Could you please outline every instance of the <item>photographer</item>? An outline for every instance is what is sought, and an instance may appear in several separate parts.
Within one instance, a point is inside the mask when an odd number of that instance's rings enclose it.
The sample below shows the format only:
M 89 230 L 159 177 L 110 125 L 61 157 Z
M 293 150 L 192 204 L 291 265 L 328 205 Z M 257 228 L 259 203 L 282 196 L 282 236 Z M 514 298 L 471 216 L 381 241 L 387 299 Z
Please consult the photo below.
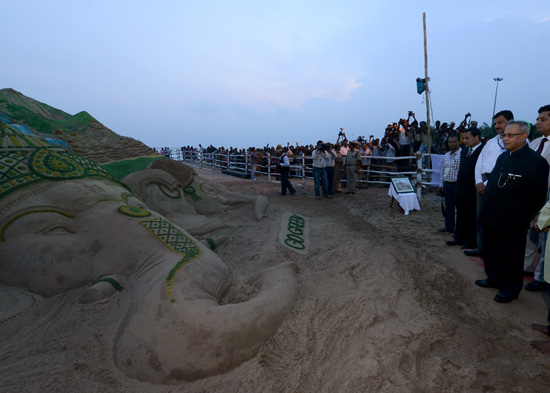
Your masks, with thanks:
M 326 168 L 327 179 L 328 189 L 328 195 L 334 195 L 334 173 L 336 161 L 337 154 L 331 143 L 326 143 L 327 147 L 328 147 L 327 151 L 329 154 L 329 158 L 327 159 Z
M 345 166 L 346 161 L 346 157 L 348 150 L 349 150 L 347 137 L 343 131 L 345 129 L 341 128 L 340 129 L 340 133 L 338 134 L 337 145 L 339 142 L 341 137 L 343 136 L 343 139 L 341 145 L 340 143 L 341 148 L 342 149 L 340 149 L 343 161 L 343 166 Z M 346 188 L 346 173 L 344 169 L 340 174 L 341 178 L 341 184 L 342 188 Z
M 399 129 L 400 137 L 399 135 L 400 152 L 400 156 L 410 156 L 410 141 L 408 125 L 408 121 L 404 119 L 400 119 L 399 122 Z
M 340 145 L 338 143 L 334 145 L 335 161 L 333 180 L 333 192 L 341 192 L 340 187 L 341 176 L 343 165 L 343 157 L 342 157 Z
M 312 155 L 313 163 L 313 173 L 314 181 L 315 197 L 320 200 L 320 192 L 319 183 L 321 183 L 324 198 L 332 198 L 328 193 L 328 185 L 326 168 L 330 155 L 328 151 L 329 146 L 321 141 L 317 141 L 317 148 L 313 151 Z

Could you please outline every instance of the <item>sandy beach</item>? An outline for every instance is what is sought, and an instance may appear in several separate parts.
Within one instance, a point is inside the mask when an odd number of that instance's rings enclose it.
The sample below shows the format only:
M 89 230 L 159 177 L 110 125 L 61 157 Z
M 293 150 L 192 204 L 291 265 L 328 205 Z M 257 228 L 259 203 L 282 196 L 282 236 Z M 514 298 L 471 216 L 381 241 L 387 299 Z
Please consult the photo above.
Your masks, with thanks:
M 547 312 L 544 296 L 522 290 L 518 300 L 508 304 L 499 304 L 492 300 L 498 290 L 476 287 L 473 280 L 485 277 L 481 258 L 465 257 L 459 248 L 444 246 L 451 236 L 436 232 L 443 224 L 438 197 L 428 191 L 420 202 L 421 209 L 405 216 L 395 204 L 391 209 L 387 187 L 375 186 L 352 195 L 337 194 L 332 200 L 315 200 L 312 187 L 296 186 L 297 195 L 279 196 L 280 184 L 240 179 L 205 170 L 196 171 L 232 191 L 268 197 L 270 204 L 262 221 L 255 221 L 249 205 L 235 205 L 217 217 L 233 225 L 215 233 L 229 236 L 229 240 L 215 251 L 230 268 L 237 284 L 231 288 L 223 300 L 227 303 L 239 302 L 255 295 L 246 280 L 256 272 L 285 261 L 294 261 L 298 266 L 299 301 L 277 332 L 254 357 L 227 373 L 177 385 L 153 385 L 128 378 L 114 365 L 112 351 L 118 321 L 128 305 L 129 293 L 124 290 L 103 302 L 85 305 L 77 301 L 84 288 L 49 298 L 27 298 L 27 307 L 18 317 L 0 323 L 0 392 L 402 392 L 550 392 L 550 358 L 537 352 L 528 345 L 529 340 L 543 340 L 544 336 L 529 328 L 529 323 L 545 323 Z M 292 212 L 309 220 L 309 248 L 304 255 L 283 247 L 278 238 L 282 216 Z M 168 330 L 165 339 L 172 339 Z

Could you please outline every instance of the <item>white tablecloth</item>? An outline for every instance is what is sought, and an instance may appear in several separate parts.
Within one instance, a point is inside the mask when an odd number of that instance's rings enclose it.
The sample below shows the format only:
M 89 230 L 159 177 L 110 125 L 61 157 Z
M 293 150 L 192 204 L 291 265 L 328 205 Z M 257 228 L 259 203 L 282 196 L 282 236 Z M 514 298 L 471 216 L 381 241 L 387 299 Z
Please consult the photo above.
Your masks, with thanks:
M 396 199 L 403 210 L 405 215 L 408 215 L 410 210 L 421 210 L 419 205 L 418 200 L 416 193 L 412 193 L 400 194 L 396 192 L 392 184 L 390 184 L 388 195 Z

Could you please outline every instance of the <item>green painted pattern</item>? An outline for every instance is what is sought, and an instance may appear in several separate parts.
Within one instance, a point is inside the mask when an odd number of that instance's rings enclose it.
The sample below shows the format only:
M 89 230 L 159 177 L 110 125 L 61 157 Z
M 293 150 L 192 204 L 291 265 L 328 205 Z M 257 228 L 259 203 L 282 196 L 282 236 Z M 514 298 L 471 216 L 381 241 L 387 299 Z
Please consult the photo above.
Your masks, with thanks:
M 167 292 L 171 302 L 176 302 L 172 295 L 173 282 L 177 273 L 184 265 L 200 256 L 201 252 L 200 248 L 188 237 L 177 228 L 165 219 L 161 217 L 157 217 L 152 219 L 140 221 L 140 224 L 149 231 L 171 250 L 184 256 L 168 273 L 165 284 Z
M 0 152 L 0 198 L 24 187 L 40 182 L 50 180 L 67 180 L 98 177 L 108 179 L 128 188 L 114 176 L 93 162 L 60 148 L 45 147 L 46 142 L 34 137 L 25 135 L 18 131 L 6 128 L 1 132 L 2 148 Z
M 100 282 L 107 282 L 111 284 L 114 288 L 115 290 L 120 292 L 123 288 L 116 280 L 110 277 L 104 277 L 106 278 L 102 278 L 96 281 L 92 286 Z
M 161 192 L 166 196 L 172 199 L 180 199 L 182 195 L 179 189 L 176 189 L 177 195 L 175 196 L 168 194 L 160 184 L 157 184 L 158 187 Z
M 148 211 L 142 208 L 135 206 L 128 205 L 124 205 L 119 207 L 117 211 L 122 214 L 130 217 L 137 218 L 143 218 L 151 216 L 151 212 Z
M 202 192 L 206 194 L 213 195 L 215 200 L 221 198 L 214 192 L 209 191 L 205 191 L 203 188 L 204 185 L 207 185 L 207 183 L 201 183 L 200 187 L 199 187 Z

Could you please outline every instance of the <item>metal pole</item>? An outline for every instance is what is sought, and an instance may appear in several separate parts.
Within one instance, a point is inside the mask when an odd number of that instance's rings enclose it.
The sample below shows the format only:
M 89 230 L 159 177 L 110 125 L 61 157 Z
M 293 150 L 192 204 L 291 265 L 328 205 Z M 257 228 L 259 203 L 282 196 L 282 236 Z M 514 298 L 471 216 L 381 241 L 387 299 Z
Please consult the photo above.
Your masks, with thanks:
M 428 153 L 432 152 L 431 151 L 431 138 L 430 121 L 429 98 L 429 89 L 428 66 L 427 42 L 426 19 L 426 14 L 424 11 L 423 15 L 423 19 L 424 41 L 424 49 L 425 71 L 425 80 L 426 88 L 425 93 L 426 103 L 427 119 L 426 124 L 427 122 L 428 140 Z
M 492 119 L 492 128 L 494 128 L 494 118 L 496 107 L 497 98 L 498 90 L 498 86 L 499 82 L 503 80 L 503 78 L 497 77 L 498 78 L 493 78 L 494 81 L 496 81 L 496 87 L 494 105 Z
M 427 167 L 431 166 L 431 150 L 432 138 L 430 124 L 430 117 L 429 94 L 429 88 L 428 65 L 427 42 L 426 18 L 426 14 L 424 11 L 423 16 L 424 44 L 424 49 L 425 71 L 425 80 L 426 88 L 425 92 L 426 104 L 427 119 L 426 124 L 427 128 L 428 140 L 427 153 L 428 157 L 427 162 Z M 430 176 L 428 173 L 427 178 L 429 182 Z M 419 200 L 421 197 L 421 192 L 420 194 Z

